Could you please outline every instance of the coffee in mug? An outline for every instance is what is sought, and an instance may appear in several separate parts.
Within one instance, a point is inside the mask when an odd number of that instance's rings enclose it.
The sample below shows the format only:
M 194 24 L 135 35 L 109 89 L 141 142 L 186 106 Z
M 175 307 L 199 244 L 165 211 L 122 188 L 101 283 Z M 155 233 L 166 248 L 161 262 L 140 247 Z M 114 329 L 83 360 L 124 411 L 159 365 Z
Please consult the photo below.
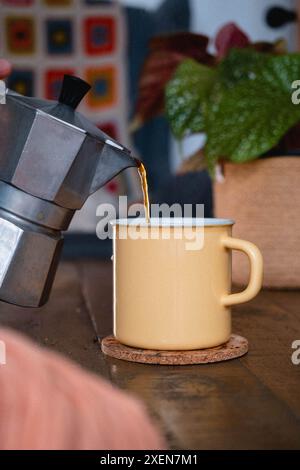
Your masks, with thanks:
M 112 222 L 114 235 L 114 336 L 123 344 L 134 347 L 161 350 L 189 350 L 214 347 L 223 344 L 229 339 L 231 332 L 231 306 L 252 300 L 261 288 L 263 272 L 263 263 L 260 251 L 253 243 L 231 237 L 234 221 L 225 219 L 205 219 L 171 218 L 169 219 L 150 219 L 150 224 L 144 219 L 122 219 Z M 248 257 L 250 262 L 249 284 L 242 292 L 231 294 L 231 250 L 243 251 Z

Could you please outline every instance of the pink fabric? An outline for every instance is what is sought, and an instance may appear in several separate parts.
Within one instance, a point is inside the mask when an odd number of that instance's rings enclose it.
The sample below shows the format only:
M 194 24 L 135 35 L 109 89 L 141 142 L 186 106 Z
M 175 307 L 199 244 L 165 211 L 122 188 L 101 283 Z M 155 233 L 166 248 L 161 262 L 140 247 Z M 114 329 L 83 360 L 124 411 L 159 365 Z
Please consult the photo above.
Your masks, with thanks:
M 54 353 L 42 349 L 18 334 L 8 330 L 0 329 L 0 340 L 6 343 L 6 365 L 0 365 L 0 449 L 138 449 L 165 449 L 165 443 L 148 418 L 143 407 L 139 402 L 113 387 L 107 382 L 83 370 L 76 365 Z

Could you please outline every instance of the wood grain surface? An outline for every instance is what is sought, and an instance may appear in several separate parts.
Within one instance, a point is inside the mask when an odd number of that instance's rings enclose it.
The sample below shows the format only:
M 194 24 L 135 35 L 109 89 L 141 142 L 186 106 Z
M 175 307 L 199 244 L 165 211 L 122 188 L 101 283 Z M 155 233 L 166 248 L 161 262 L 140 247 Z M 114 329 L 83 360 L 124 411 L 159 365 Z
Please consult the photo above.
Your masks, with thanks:
M 61 264 L 49 304 L 38 310 L 26 309 L 0 303 L 0 323 L 23 332 L 38 342 L 71 358 L 98 375 L 105 377 L 117 386 L 142 399 L 166 436 L 171 447 L 179 449 L 300 449 L 300 366 L 293 365 L 291 360 L 293 340 L 300 339 L 300 291 L 263 291 L 253 302 L 233 308 L 233 331 L 248 338 L 250 346 L 249 354 L 232 361 L 204 365 L 170 366 L 148 365 L 128 362 L 104 356 L 101 351 L 99 340 L 112 333 L 112 267 L 110 261 L 96 262 L 81 261 Z

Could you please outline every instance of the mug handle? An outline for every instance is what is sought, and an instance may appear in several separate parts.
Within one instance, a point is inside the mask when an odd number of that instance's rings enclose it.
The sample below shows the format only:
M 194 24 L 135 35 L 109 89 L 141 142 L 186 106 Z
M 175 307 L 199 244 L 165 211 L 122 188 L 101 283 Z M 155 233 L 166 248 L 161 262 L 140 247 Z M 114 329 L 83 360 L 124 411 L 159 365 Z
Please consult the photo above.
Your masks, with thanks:
M 221 297 L 221 303 L 226 307 L 246 302 L 255 297 L 261 288 L 263 276 L 263 259 L 260 250 L 252 243 L 247 241 L 226 236 L 222 238 L 221 242 L 223 247 L 233 250 L 238 250 L 244 252 L 249 257 L 250 265 L 250 276 L 248 286 L 242 292 L 231 294 L 226 294 Z

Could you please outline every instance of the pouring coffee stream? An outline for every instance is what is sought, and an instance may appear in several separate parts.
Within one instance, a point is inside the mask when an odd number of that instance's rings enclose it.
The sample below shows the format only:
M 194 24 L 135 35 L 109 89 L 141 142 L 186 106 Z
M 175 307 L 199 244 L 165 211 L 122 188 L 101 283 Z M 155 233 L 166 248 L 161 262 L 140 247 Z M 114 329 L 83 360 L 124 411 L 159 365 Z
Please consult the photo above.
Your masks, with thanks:
M 149 225 L 150 221 L 150 212 L 149 195 L 148 190 L 147 173 L 144 164 L 139 160 L 137 160 L 138 164 L 138 170 L 141 182 L 141 184 L 143 195 L 143 200 L 145 211 L 145 215 L 146 221 Z
M 131 155 L 130 151 L 100 130 L 75 109 L 90 88 L 88 84 L 79 78 L 65 75 L 63 80 L 62 89 L 58 102 L 27 97 L 18 94 L 10 90 L 6 90 L 6 104 L 0 107 L 0 299 L 17 305 L 35 307 L 41 306 L 48 300 L 63 245 L 63 237 L 61 232 L 67 230 L 76 210 L 81 208 L 89 196 L 126 168 L 136 167 L 147 181 L 143 165 Z M 147 188 L 145 181 L 143 189 Z

